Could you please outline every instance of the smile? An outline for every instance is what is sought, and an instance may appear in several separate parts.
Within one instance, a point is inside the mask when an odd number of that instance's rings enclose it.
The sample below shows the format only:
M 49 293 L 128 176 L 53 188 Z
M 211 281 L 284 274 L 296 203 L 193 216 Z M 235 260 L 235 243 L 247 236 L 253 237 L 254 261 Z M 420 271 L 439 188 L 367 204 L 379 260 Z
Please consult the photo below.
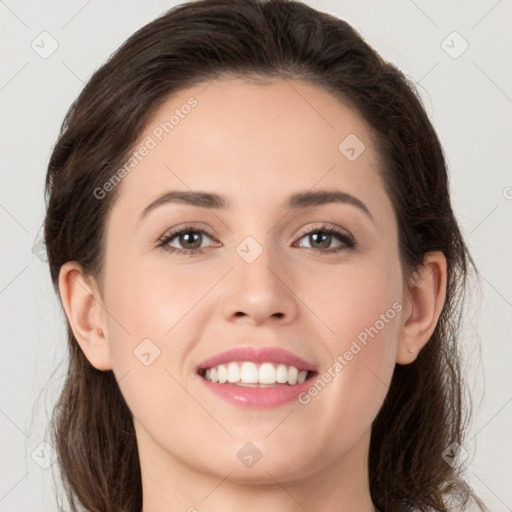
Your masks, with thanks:
M 293 365 L 277 364 L 269 362 L 265 362 L 258 364 L 251 361 L 239 362 L 232 361 L 227 364 L 222 364 L 209 368 L 200 370 L 199 374 L 209 381 L 222 384 L 229 383 L 252 387 L 255 386 L 268 385 L 272 386 L 281 385 L 292 385 L 301 384 L 314 373 L 307 370 L 299 369 Z

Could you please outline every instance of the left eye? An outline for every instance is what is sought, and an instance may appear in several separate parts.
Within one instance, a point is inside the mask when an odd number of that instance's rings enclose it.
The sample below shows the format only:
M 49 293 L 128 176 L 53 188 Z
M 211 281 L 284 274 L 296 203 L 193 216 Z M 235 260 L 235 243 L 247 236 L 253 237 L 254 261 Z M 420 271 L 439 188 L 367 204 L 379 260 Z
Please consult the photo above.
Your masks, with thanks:
M 353 248 L 355 244 L 352 238 L 347 234 L 338 231 L 338 230 L 326 228 L 317 228 L 305 233 L 299 240 L 306 238 L 310 245 L 305 247 L 316 250 L 329 249 L 322 252 L 337 252 L 345 248 Z M 337 238 L 342 243 L 335 247 L 330 247 L 332 241 Z M 321 247 L 315 247 L 310 244 L 319 245 Z

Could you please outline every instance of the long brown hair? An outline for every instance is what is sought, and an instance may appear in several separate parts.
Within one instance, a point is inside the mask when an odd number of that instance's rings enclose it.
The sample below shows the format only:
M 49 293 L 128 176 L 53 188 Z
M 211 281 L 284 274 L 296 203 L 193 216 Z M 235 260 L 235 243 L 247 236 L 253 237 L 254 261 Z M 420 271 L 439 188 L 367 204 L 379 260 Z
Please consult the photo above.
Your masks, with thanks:
M 433 335 L 413 364 L 396 366 L 387 397 L 372 426 L 369 459 L 370 492 L 374 505 L 384 512 L 406 505 L 420 511 L 447 511 L 456 501 L 462 510 L 471 500 L 486 510 L 455 468 L 441 456 L 451 443 L 462 445 L 470 408 L 465 406 L 458 343 L 462 307 L 470 266 L 474 267 L 451 207 L 446 162 L 438 137 L 423 107 L 415 85 L 391 64 L 384 61 L 347 22 L 292 0 L 201 0 L 179 5 L 137 31 L 94 74 L 68 112 L 49 162 L 46 184 L 47 209 L 44 232 L 51 276 L 56 292 L 60 267 L 69 260 L 78 261 L 89 275 L 101 276 L 106 218 L 116 198 L 119 186 L 99 200 L 95 192 L 122 166 L 156 109 L 173 93 L 190 86 L 211 81 L 222 74 L 255 79 L 276 78 L 302 80 L 329 91 L 360 115 L 373 132 L 380 165 L 380 172 L 398 220 L 400 261 L 407 277 L 412 274 L 429 251 L 442 250 L 447 260 L 447 299 Z M 135 433 L 131 414 L 112 371 L 98 371 L 87 360 L 74 337 L 68 321 L 69 368 L 62 392 L 52 414 L 51 433 L 65 490 L 72 510 L 120 512 L 142 508 L 142 485 Z

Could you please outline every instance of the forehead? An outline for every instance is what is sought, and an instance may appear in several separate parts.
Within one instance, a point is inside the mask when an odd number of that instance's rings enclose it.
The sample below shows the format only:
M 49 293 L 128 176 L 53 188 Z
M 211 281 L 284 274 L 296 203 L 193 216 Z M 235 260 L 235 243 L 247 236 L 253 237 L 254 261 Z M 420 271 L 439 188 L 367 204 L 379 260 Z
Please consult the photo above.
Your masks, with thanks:
M 275 200 L 281 204 L 283 195 L 289 195 L 297 190 L 340 187 L 352 194 L 368 197 L 382 195 L 383 190 L 377 170 L 377 161 L 369 129 L 358 115 L 322 88 L 298 81 L 272 80 L 261 84 L 239 79 L 224 79 L 202 84 L 180 91 L 167 99 L 147 124 L 134 149 L 138 154 L 128 174 L 122 181 L 118 208 L 128 205 L 139 212 L 153 199 L 167 189 L 216 191 L 234 199 L 240 205 L 247 205 L 260 194 L 268 206 Z

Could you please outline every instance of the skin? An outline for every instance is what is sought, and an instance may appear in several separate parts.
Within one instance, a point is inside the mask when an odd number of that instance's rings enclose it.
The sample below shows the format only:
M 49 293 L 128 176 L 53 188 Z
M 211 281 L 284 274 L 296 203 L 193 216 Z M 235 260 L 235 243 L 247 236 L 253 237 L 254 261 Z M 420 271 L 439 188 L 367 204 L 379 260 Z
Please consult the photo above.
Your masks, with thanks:
M 120 193 L 107 220 L 106 255 L 101 282 L 83 274 L 79 263 L 69 261 L 60 270 L 59 287 L 64 307 L 78 342 L 91 364 L 101 370 L 112 369 L 133 416 L 141 462 L 145 512 L 200 510 L 218 512 L 275 510 L 295 512 L 301 507 L 310 511 L 374 511 L 369 492 L 367 460 L 371 425 L 387 393 L 395 364 L 410 364 L 431 336 L 445 300 L 446 262 L 441 252 L 428 253 L 426 264 L 405 284 L 398 252 L 396 217 L 378 172 L 377 157 L 368 127 L 357 115 L 321 88 L 297 81 L 274 80 L 263 85 L 230 78 L 190 88 L 170 97 L 149 124 L 141 140 L 193 95 L 199 104 L 122 180 Z M 273 409 L 248 409 L 229 404 L 208 391 L 193 370 L 197 364 L 226 349 L 242 345 L 282 347 L 317 365 L 321 374 L 349 349 L 352 341 L 397 302 L 403 308 L 306 406 L 295 401 Z M 231 206 L 223 211 L 171 203 L 158 207 L 139 222 L 141 211 L 166 190 L 215 192 L 224 196 Z M 280 205 L 295 191 L 342 190 L 364 201 L 373 218 L 351 204 L 331 203 L 291 211 Z M 157 246 L 158 240 L 173 228 L 190 223 L 211 233 L 202 237 L 203 254 L 188 256 L 170 253 Z M 326 249 L 302 233 L 320 227 L 324 222 L 350 232 L 358 245 L 350 250 L 334 235 L 327 248 L 344 247 L 338 254 L 325 254 Z M 367 147 L 355 161 L 348 160 L 337 147 L 350 134 L 355 134 Z M 147 337 L 160 349 L 160 356 L 147 367 L 134 356 L 133 351 Z M 253 263 L 247 263 L 235 250 L 248 235 L 254 238 L 264 251 Z M 248 469 L 235 454 L 250 440 L 262 454 L 261 460 Z M 171 245 L 184 250 L 192 246 L 176 236 Z

